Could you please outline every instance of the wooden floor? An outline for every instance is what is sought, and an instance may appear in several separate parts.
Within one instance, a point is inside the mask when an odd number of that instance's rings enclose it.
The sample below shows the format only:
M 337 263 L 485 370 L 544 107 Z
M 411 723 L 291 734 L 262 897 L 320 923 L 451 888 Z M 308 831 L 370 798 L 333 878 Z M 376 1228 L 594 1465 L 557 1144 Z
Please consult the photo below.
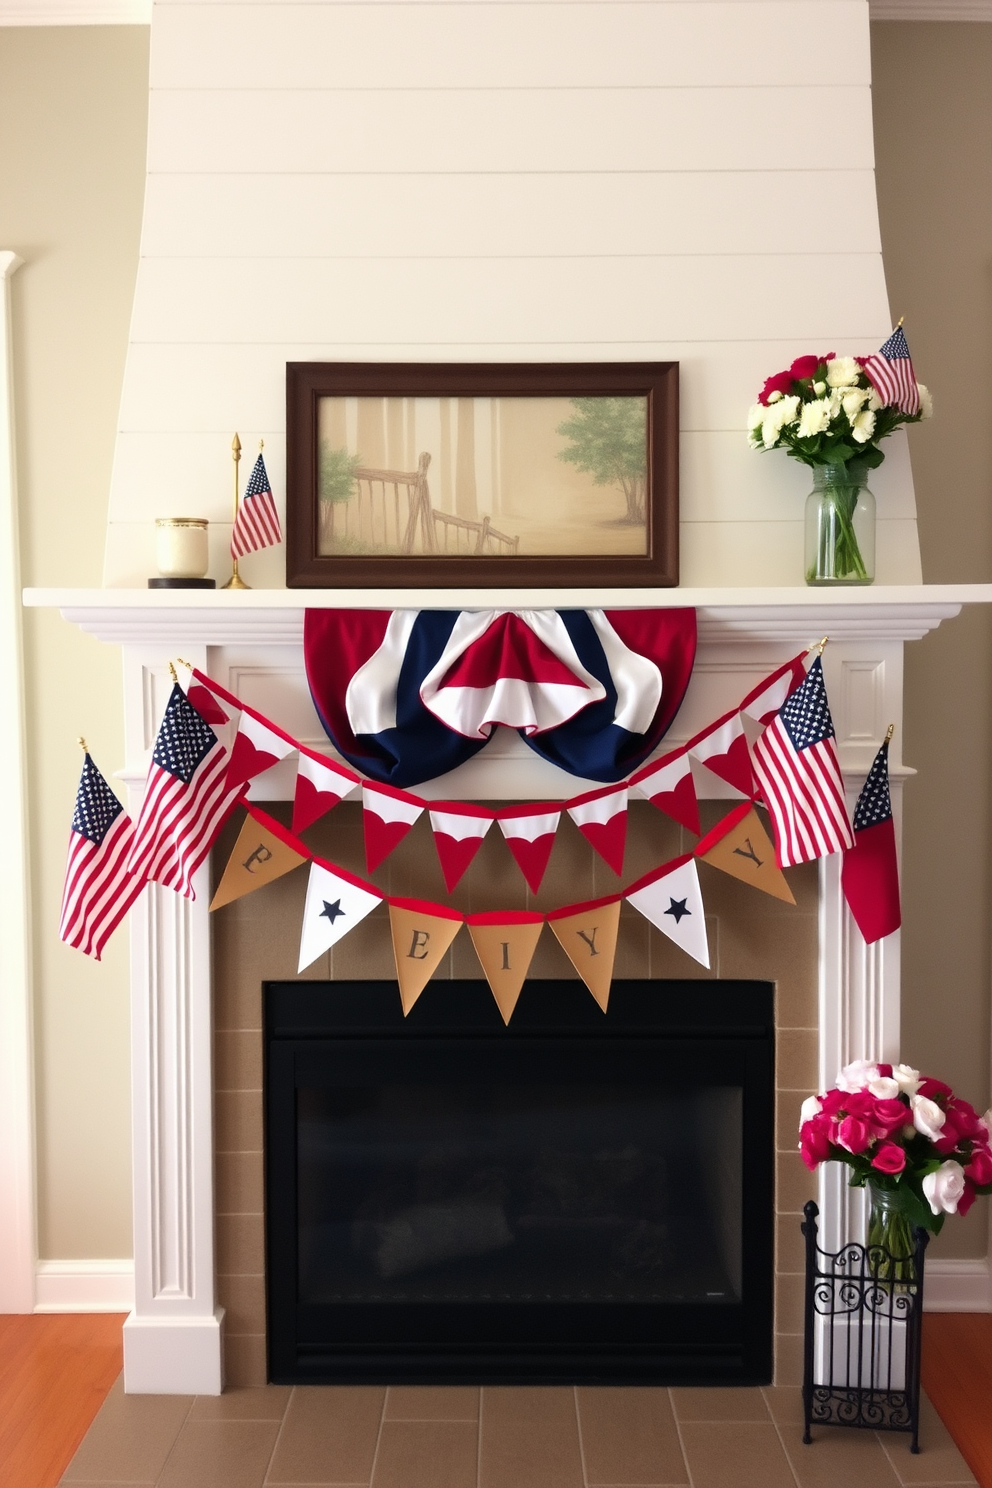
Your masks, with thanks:
M 122 1367 L 121 1315 L 61 1315 L 51 1316 L 0 1317 L 0 1488 L 54 1488 Z M 992 1314 L 927 1314 L 924 1327 L 923 1385 L 982 1488 L 992 1488 Z
M 122 1368 L 122 1315 L 29 1315 L 25 1316 L 0 1316 L 0 1488 L 54 1488 Z

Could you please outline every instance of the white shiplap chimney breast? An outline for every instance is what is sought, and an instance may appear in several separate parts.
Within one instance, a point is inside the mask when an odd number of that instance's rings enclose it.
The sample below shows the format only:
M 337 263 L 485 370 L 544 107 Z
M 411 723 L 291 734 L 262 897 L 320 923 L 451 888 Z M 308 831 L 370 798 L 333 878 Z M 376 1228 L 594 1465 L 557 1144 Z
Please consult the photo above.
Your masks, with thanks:
M 211 518 L 214 574 L 227 577 L 233 430 L 250 453 L 260 436 L 279 501 L 284 490 L 286 360 L 679 360 L 682 368 L 682 584 L 771 585 L 801 582 L 805 471 L 781 453 L 749 453 L 741 426 L 763 378 L 802 352 L 875 350 L 891 329 L 880 250 L 873 167 L 867 0 L 561 0 L 482 4 L 470 0 L 218 3 L 160 0 L 153 6 L 148 175 L 138 279 L 112 486 L 105 583 L 138 586 L 154 571 L 153 518 L 177 513 Z M 898 434 L 872 481 L 879 507 L 878 582 L 921 581 L 912 479 L 905 438 Z M 254 585 L 282 585 L 282 547 L 246 559 L 244 574 Z

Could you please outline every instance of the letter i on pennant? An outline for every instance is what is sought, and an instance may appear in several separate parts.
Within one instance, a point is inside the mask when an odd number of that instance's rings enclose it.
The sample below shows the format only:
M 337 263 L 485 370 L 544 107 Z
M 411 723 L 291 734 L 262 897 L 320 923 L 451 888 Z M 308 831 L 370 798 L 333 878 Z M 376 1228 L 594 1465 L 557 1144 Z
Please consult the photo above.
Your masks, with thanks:
M 472 941 L 504 1022 L 508 1024 L 525 980 L 538 942 L 545 918 L 542 914 L 525 911 L 501 911 L 468 915 L 466 919 Z
M 460 913 L 435 904 L 427 904 L 417 900 L 391 899 L 389 906 L 390 926 L 397 977 L 404 1017 L 408 1015 L 459 932 L 464 921 Z

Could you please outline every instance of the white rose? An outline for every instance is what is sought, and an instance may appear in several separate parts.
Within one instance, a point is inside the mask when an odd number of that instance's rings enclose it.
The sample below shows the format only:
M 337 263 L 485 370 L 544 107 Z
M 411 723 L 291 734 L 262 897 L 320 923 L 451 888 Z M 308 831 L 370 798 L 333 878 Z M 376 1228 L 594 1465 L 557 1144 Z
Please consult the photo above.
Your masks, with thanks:
M 900 1087 L 895 1079 L 883 1076 L 868 1083 L 868 1091 L 878 1099 L 889 1099 L 898 1098 Z
M 799 425 L 799 438 L 814 436 L 822 432 L 827 428 L 830 418 L 830 404 L 828 400 L 821 399 L 803 404 Z
M 813 383 L 813 390 L 817 396 L 822 398 L 827 389 L 827 384 L 821 380 Z
M 918 391 L 920 402 L 921 419 L 926 420 L 933 416 L 933 406 L 932 397 L 927 387 L 922 384 L 918 384 Z
M 920 1071 L 905 1064 L 893 1065 L 892 1075 L 899 1087 L 900 1091 L 908 1095 L 914 1095 L 917 1091 L 921 1082 Z
M 836 1088 L 842 1091 L 849 1092 L 859 1091 L 866 1087 L 871 1081 L 879 1079 L 880 1075 L 877 1063 L 863 1059 L 851 1062 L 839 1072 L 836 1082 Z
M 869 389 L 854 388 L 843 393 L 840 398 L 841 404 L 849 419 L 853 421 L 869 397 Z
M 820 1101 L 816 1096 L 812 1096 L 805 1099 L 802 1103 L 800 1113 L 800 1127 L 817 1115 L 823 1109 Z
M 912 1112 L 914 1126 L 918 1132 L 932 1140 L 939 1136 L 946 1119 L 945 1114 L 934 1101 L 914 1093 L 910 1098 L 910 1105 Z
M 874 412 L 866 410 L 859 414 L 851 421 L 852 427 L 852 437 L 858 442 L 863 444 L 868 442 L 874 432 L 875 424 L 875 416 Z
M 876 412 L 885 406 L 883 399 L 874 386 L 872 386 L 869 392 L 868 403 L 868 409 L 873 412 Z
M 956 1214 L 959 1201 L 964 1192 L 965 1184 L 964 1170 L 959 1163 L 949 1160 L 943 1163 L 936 1171 L 925 1176 L 922 1181 L 922 1188 L 934 1214 L 947 1213 Z
M 827 363 L 826 374 L 828 383 L 831 387 L 838 388 L 849 387 L 856 384 L 861 370 L 859 363 L 853 357 L 842 357 L 833 359 Z

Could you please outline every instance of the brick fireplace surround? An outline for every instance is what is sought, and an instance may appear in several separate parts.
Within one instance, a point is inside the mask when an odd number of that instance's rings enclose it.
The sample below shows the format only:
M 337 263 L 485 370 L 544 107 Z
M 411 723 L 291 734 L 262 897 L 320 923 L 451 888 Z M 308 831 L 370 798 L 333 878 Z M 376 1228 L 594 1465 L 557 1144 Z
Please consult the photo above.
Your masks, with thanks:
M 294 976 L 305 874 L 296 873 L 210 917 L 206 865 L 193 905 L 162 889 L 145 895 L 131 914 L 135 1306 L 125 1326 L 125 1389 L 132 1394 L 219 1393 L 227 1385 L 258 1386 L 265 1380 L 262 1236 L 261 983 Z M 956 613 L 978 590 L 893 586 L 870 591 L 746 590 L 616 591 L 605 593 L 439 591 L 392 594 L 275 590 L 196 597 L 134 591 L 28 591 L 27 603 L 58 605 L 66 619 L 124 650 L 127 781 L 134 816 L 169 684 L 168 659 L 183 655 L 308 744 L 330 750 L 309 701 L 302 661 L 302 618 L 305 604 L 424 607 L 694 605 L 699 621 L 699 648 L 689 692 L 663 747 L 668 750 L 729 708 L 780 662 L 828 634 L 824 666 L 848 792 L 856 793 L 889 723 L 902 721 L 902 646 Z M 796 1117 L 801 1096 L 832 1081 L 839 1065 L 856 1056 L 895 1057 L 899 1047 L 899 936 L 866 948 L 849 920 L 835 858 L 789 873 L 797 904 L 793 909 L 703 867 L 713 968 L 707 974 L 632 911 L 625 910 L 615 973 L 623 977 L 759 977 L 777 987 L 776 1382 L 798 1382 L 801 1319 L 798 1214 L 813 1185 L 795 1155 Z M 507 734 L 448 777 L 418 788 L 427 797 L 493 801 L 561 799 L 583 788 Z M 566 821 L 537 908 L 609 893 L 618 883 Z M 460 886 L 456 901 L 463 908 L 521 907 L 528 901 L 522 879 L 495 833 Z M 389 977 L 393 967 L 382 911 L 369 917 L 306 976 Z M 380 883 L 395 892 L 446 898 L 424 823 L 380 870 Z M 625 883 L 680 850 L 679 830 L 647 803 L 633 803 Z M 360 871 L 362 866 L 359 809 L 345 803 L 314 829 L 314 846 Z M 829 1171 L 819 1184 L 826 1245 L 860 1231 L 858 1202 Z M 258 778 L 251 793 L 279 811 L 293 796 L 291 760 Z M 544 935 L 532 971 L 539 976 L 569 976 L 570 968 L 550 935 Z M 479 975 L 465 935 L 456 941 L 439 976 Z M 703 772 L 697 781 L 710 820 L 725 807 L 731 792 Z M 897 824 L 904 776 L 897 726 L 890 764 Z

